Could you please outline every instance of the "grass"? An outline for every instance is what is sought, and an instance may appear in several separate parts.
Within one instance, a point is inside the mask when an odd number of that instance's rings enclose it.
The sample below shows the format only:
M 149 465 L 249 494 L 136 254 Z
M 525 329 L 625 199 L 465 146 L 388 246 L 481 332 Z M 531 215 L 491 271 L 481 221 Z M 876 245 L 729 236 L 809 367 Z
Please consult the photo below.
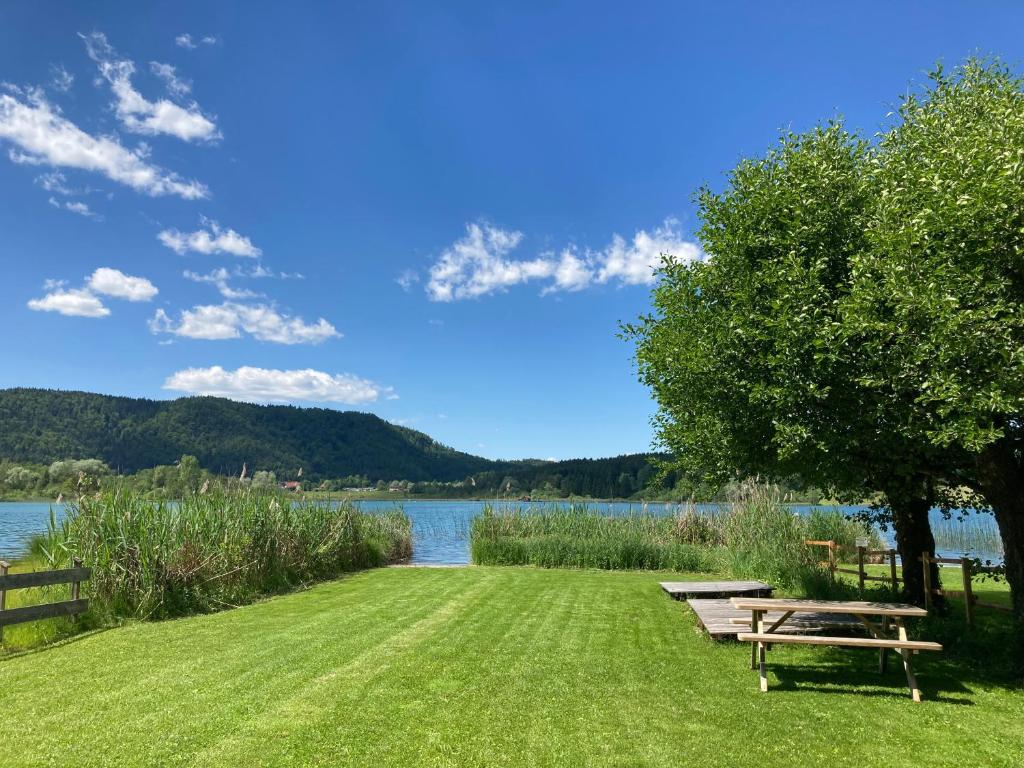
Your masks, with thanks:
M 746 645 L 712 642 L 695 631 L 692 613 L 660 591 L 657 573 L 476 567 L 461 569 L 379 569 L 230 611 L 163 622 L 136 622 L 0 661 L 0 711 L 4 711 L 4 765 L 147 766 L 407 766 L 730 766 L 751 764 L 926 765 L 1018 766 L 1024 761 L 1024 693 L 978 666 L 935 654 L 917 657 L 924 704 L 910 702 L 899 666 L 878 677 L 875 654 L 861 651 L 778 647 L 770 653 L 771 692 L 760 694 Z

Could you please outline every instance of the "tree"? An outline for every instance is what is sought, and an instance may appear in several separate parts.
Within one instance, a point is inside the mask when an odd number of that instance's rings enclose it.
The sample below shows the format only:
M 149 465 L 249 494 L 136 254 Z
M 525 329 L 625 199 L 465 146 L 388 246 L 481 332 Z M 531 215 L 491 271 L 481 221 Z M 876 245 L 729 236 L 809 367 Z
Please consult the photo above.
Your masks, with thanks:
M 186 493 L 195 493 L 199 488 L 202 477 L 202 470 L 196 457 L 191 455 L 182 455 L 178 463 L 178 475 L 181 486 Z
M 846 325 L 851 339 L 879 364 L 861 382 L 886 397 L 912 401 L 916 414 L 905 425 L 917 432 L 913 437 L 944 449 L 957 458 L 952 480 L 980 494 L 993 510 L 1004 542 L 1005 562 L 1024 659 L 1024 92 L 1024 82 L 998 61 L 970 60 L 949 74 L 938 67 L 921 93 L 907 95 L 900 108 L 896 125 L 882 137 L 871 169 L 880 191 L 869 233 L 869 246 L 854 258 L 854 288 Z
M 718 195 L 705 187 L 699 195 L 700 239 L 709 258 L 689 264 L 667 258 L 653 296 L 654 313 L 623 329 L 636 343 L 640 378 L 651 388 L 660 407 L 655 422 L 660 441 L 673 452 L 680 471 L 722 483 L 736 476 L 760 475 L 779 480 L 797 477 L 847 500 L 858 501 L 882 490 L 906 567 L 905 591 L 912 600 L 923 600 L 923 581 L 916 561 L 922 551 L 935 552 L 927 513 L 938 492 L 942 449 L 903 433 L 896 427 L 917 416 L 910 401 L 895 401 L 857 383 L 865 362 L 862 351 L 843 332 L 843 310 L 852 285 L 851 261 L 868 246 L 867 233 L 877 191 L 871 173 L 869 146 L 835 122 L 802 135 L 788 134 L 763 159 L 743 161 L 730 173 L 726 190 Z

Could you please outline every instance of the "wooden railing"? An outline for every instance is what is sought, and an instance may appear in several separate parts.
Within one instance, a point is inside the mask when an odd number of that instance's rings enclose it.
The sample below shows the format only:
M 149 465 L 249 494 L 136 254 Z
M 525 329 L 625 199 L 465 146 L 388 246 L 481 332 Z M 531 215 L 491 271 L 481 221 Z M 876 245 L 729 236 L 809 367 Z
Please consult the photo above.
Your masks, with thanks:
M 922 564 L 926 608 L 930 609 L 934 597 L 963 597 L 965 605 L 965 610 L 968 626 L 974 626 L 974 610 L 976 606 L 984 607 L 1002 611 L 1009 611 L 1008 606 L 980 601 L 973 593 L 972 580 L 975 573 L 997 573 L 1002 569 L 991 567 L 984 567 L 976 566 L 970 558 L 946 558 L 934 557 L 924 551 L 919 559 Z M 930 564 L 940 564 L 961 565 L 964 590 L 948 590 L 932 585 Z
M 833 573 L 844 573 L 858 576 L 859 591 L 863 592 L 866 581 L 876 581 L 889 582 L 894 590 L 898 589 L 901 580 L 897 572 L 896 557 L 896 550 L 892 549 L 876 550 L 869 550 L 861 545 L 857 547 L 857 569 L 838 567 L 837 554 L 838 546 L 836 542 L 831 540 L 827 541 L 807 540 L 805 544 L 809 546 L 827 547 L 827 560 L 820 563 L 821 567 L 825 567 Z M 874 576 L 867 574 L 865 568 L 866 558 L 874 556 L 886 556 L 889 560 L 890 576 Z
M 81 582 L 90 579 L 91 569 L 82 566 L 82 561 L 75 557 L 72 568 L 68 569 L 9 574 L 9 562 L 0 561 L 0 642 L 2 642 L 4 627 L 21 623 L 56 617 L 71 616 L 85 612 L 88 608 L 88 599 L 81 598 Z M 7 593 L 17 589 L 38 587 L 69 583 L 71 600 L 6 609 Z

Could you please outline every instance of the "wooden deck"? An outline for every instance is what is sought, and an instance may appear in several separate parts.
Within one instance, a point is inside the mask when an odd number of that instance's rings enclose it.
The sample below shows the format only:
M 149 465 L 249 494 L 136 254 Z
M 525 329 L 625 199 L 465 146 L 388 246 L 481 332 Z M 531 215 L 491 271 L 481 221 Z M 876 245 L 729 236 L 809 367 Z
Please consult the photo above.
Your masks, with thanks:
M 694 612 L 702 628 L 714 639 L 735 639 L 738 633 L 750 632 L 749 625 L 751 610 L 740 610 L 733 607 L 729 599 L 688 599 L 687 603 Z M 862 625 L 854 616 L 846 614 L 823 613 L 797 613 L 792 616 L 779 628 L 779 632 L 795 634 L 810 634 L 836 630 L 860 629 Z M 768 611 L 765 616 L 766 623 L 770 625 L 782 617 L 783 611 Z M 745 620 L 745 624 L 731 622 L 732 619 Z
M 758 581 L 681 581 L 679 582 L 659 582 L 662 589 L 675 599 L 680 600 L 692 598 L 701 598 L 705 599 L 739 597 L 755 598 L 760 597 L 771 597 L 773 589 L 771 585 Z

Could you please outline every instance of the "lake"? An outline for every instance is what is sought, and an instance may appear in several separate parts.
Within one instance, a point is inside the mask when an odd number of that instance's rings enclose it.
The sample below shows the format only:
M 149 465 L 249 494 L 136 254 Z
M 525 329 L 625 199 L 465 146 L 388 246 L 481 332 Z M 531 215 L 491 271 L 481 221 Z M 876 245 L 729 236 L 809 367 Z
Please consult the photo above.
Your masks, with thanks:
M 435 500 L 374 500 L 357 502 L 358 507 L 369 512 L 387 510 L 400 505 L 412 521 L 414 553 L 412 563 L 427 565 L 464 564 L 469 562 L 469 532 L 472 519 L 481 513 L 484 505 L 490 502 L 496 509 L 515 508 L 550 509 L 553 503 L 548 501 L 526 502 L 513 501 L 500 502 Z M 51 506 L 59 519 L 63 514 L 63 506 L 45 502 L 0 502 L 0 558 L 12 560 L 22 554 L 30 537 L 47 529 Z M 933 510 L 932 515 L 940 556 L 958 557 L 964 553 L 984 559 L 1001 560 L 1000 553 L 991 551 L 964 552 L 958 549 L 960 536 L 964 531 L 983 532 L 983 538 L 991 541 L 998 538 L 993 519 L 988 514 L 971 514 L 962 522 L 944 521 L 939 510 Z M 622 502 L 590 502 L 587 508 L 609 515 L 640 513 L 645 509 L 651 514 L 671 514 L 680 508 L 678 504 Z M 795 513 L 805 513 L 814 507 L 795 504 L 792 508 Z M 719 507 L 715 504 L 699 504 L 697 510 L 714 511 Z M 839 510 L 848 514 L 863 508 L 843 505 Z M 883 539 L 892 546 L 891 532 L 882 532 Z

